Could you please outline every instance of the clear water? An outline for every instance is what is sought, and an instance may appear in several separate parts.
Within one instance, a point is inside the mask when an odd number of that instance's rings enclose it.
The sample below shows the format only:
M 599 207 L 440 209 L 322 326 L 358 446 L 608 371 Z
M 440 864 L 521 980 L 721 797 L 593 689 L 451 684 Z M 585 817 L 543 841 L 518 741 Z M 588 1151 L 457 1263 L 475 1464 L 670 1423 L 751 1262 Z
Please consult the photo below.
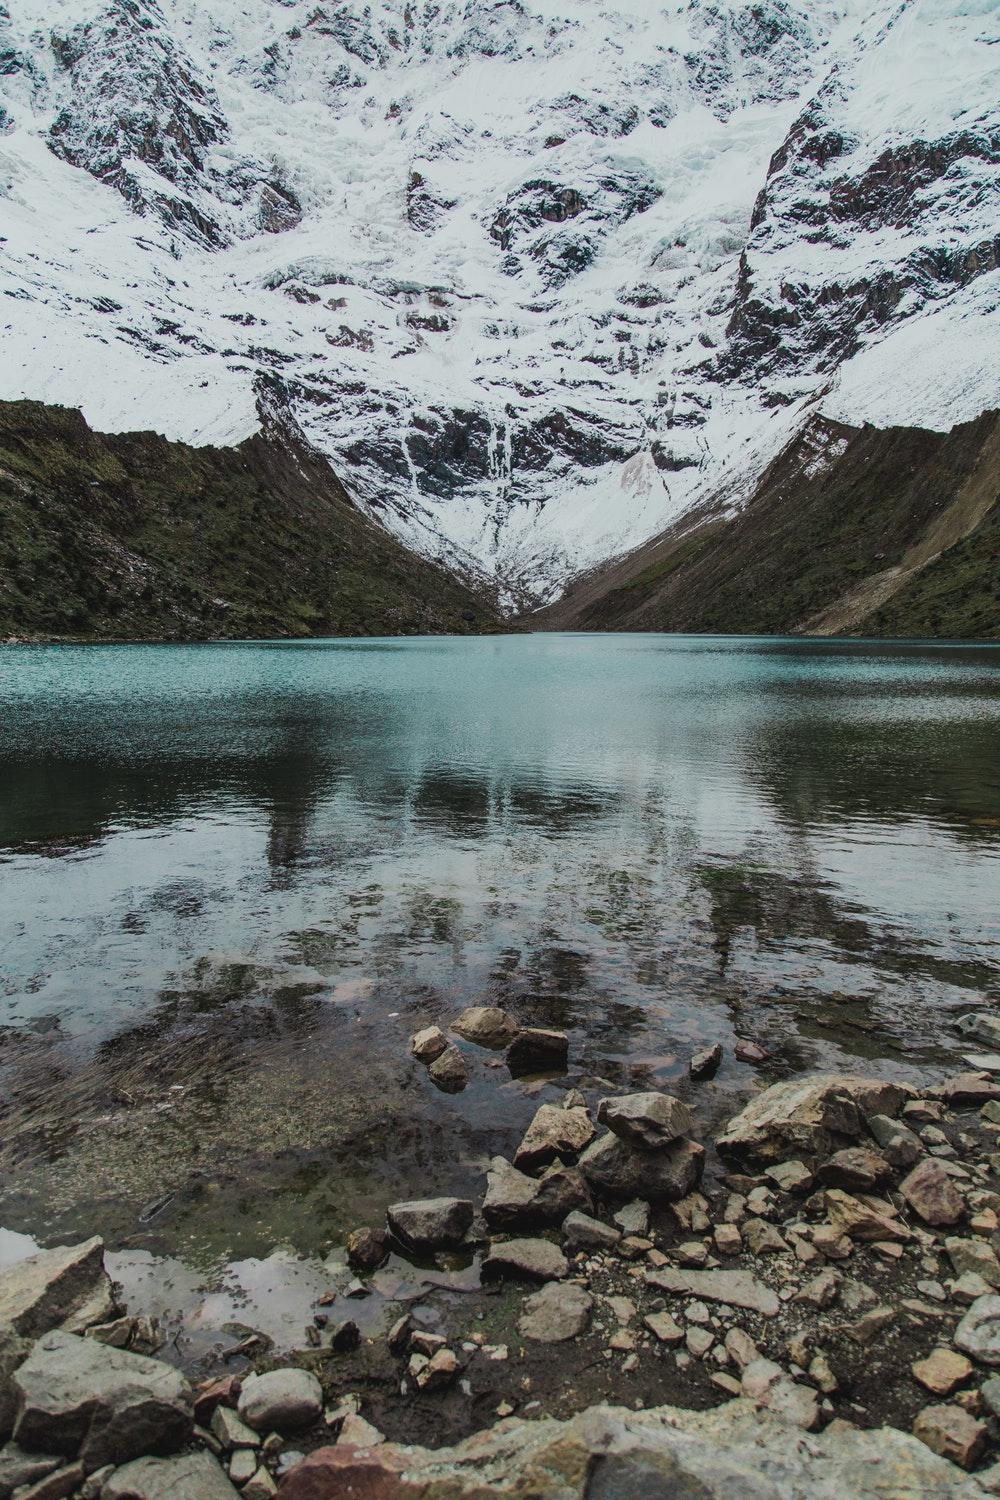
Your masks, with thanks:
M 113 1238 L 200 1254 L 257 1252 L 280 1241 L 315 1250 L 404 1192 L 476 1187 L 487 1155 L 509 1147 L 549 1085 L 524 1086 L 471 1048 L 472 1085 L 462 1095 L 440 1095 L 408 1055 L 409 1033 L 470 1003 L 503 1003 L 525 1021 L 572 1031 L 572 1076 L 680 1089 L 692 1047 L 750 1036 L 775 1054 L 763 1076 L 841 1065 L 927 1077 L 964 1057 L 950 1022 L 973 1003 L 1000 1001 L 1000 649 L 713 638 L 547 635 L 463 640 L 419 639 L 165 647 L 11 648 L 0 653 L 0 1076 L 6 1113 L 0 1214 L 9 1227 L 50 1237 L 95 1222 Z M 729 1056 L 717 1081 L 697 1094 L 708 1125 L 749 1088 L 752 1072 Z

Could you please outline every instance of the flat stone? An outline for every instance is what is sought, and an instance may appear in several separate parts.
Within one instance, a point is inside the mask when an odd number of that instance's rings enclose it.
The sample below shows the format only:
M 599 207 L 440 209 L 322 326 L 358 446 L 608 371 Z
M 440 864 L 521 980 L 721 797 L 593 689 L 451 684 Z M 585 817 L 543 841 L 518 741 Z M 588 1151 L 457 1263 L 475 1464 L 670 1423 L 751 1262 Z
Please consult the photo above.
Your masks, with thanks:
M 855 1076 L 826 1074 L 775 1084 L 753 1099 L 725 1128 L 716 1141 L 721 1154 L 738 1163 L 777 1163 L 790 1157 L 825 1158 L 842 1145 L 860 1139 L 863 1133 L 863 1114 L 896 1114 L 909 1092 L 905 1087 Z
M 545 1281 L 556 1280 L 565 1276 L 569 1268 L 566 1257 L 558 1247 L 546 1240 L 522 1238 L 499 1242 L 491 1242 L 488 1254 L 482 1264 L 482 1275 L 485 1280 L 507 1277 L 534 1279 Z
M 776 1293 L 749 1272 L 732 1270 L 682 1270 L 669 1267 L 644 1273 L 648 1284 L 669 1293 L 694 1297 L 731 1306 L 744 1308 L 767 1317 L 777 1316 L 781 1305 Z
M 812 1388 L 795 1383 L 781 1367 L 771 1360 L 759 1358 L 748 1365 L 743 1372 L 741 1386 L 743 1395 L 788 1423 L 804 1430 L 811 1430 L 819 1424 L 819 1408 L 816 1392 Z
M 552 1281 L 525 1300 L 518 1326 L 521 1336 L 536 1342 L 549 1344 L 563 1342 L 583 1334 L 589 1322 L 593 1306 L 593 1297 L 584 1289 L 574 1284 Z
M 348 1413 L 343 1420 L 337 1438 L 338 1443 L 350 1444 L 355 1447 L 372 1447 L 385 1442 L 385 1436 L 380 1430 L 357 1413 Z
M 912 1237 L 909 1229 L 893 1214 L 889 1205 L 877 1208 L 839 1189 L 828 1189 L 824 1195 L 826 1211 L 835 1233 L 847 1235 L 853 1240 L 863 1242 L 879 1240 L 890 1242 L 906 1242 Z
M 411 1054 L 420 1061 L 429 1064 L 444 1053 L 449 1045 L 446 1035 L 438 1026 L 432 1026 L 415 1033 L 411 1039 Z
M 86 1472 L 82 1463 L 63 1466 L 46 1477 L 16 1491 L 15 1500 L 67 1500 L 71 1496 L 77 1494 L 86 1476 Z
M 246 1449 L 238 1449 L 231 1456 L 228 1463 L 228 1470 L 229 1476 L 233 1483 L 241 1488 L 254 1475 L 258 1466 L 257 1456 L 253 1451 Z
M 695 1052 L 689 1060 L 688 1069 L 691 1079 L 698 1080 L 713 1078 L 720 1066 L 723 1059 L 723 1047 L 719 1042 L 708 1047 Z
M 844 1149 L 835 1153 L 819 1167 L 817 1175 L 822 1183 L 832 1187 L 856 1191 L 869 1192 L 892 1182 L 893 1173 L 889 1163 L 883 1155 L 861 1146 Z
M 981 1455 L 985 1445 L 987 1430 L 985 1424 L 975 1419 L 958 1405 L 938 1405 L 928 1407 L 919 1413 L 913 1424 L 913 1434 L 934 1452 L 967 1470 L 972 1468 Z
M 104 1241 L 97 1236 L 79 1244 L 41 1251 L 0 1270 L 0 1325 L 23 1337 L 34 1338 L 58 1328 L 76 1331 L 81 1328 L 80 1315 L 85 1309 L 93 1312 L 92 1322 L 104 1322 L 113 1304 L 110 1279 L 104 1268 Z
M 101 1494 L 101 1500 L 237 1500 L 238 1493 L 214 1457 L 205 1452 L 197 1452 L 173 1458 L 144 1457 L 117 1468 L 105 1482 Z
M 948 1396 L 972 1374 L 973 1366 L 969 1359 L 954 1351 L 944 1348 L 935 1348 L 928 1357 L 911 1364 L 911 1372 L 916 1380 L 935 1395 Z
M 612 1198 L 640 1198 L 647 1200 L 672 1202 L 684 1198 L 700 1181 L 704 1166 L 704 1148 L 694 1142 L 682 1140 L 656 1152 L 636 1152 L 611 1132 L 590 1145 L 580 1158 L 579 1167 L 591 1187 Z
M 668 1094 L 648 1092 L 601 1099 L 598 1109 L 598 1120 L 623 1141 L 635 1149 L 650 1151 L 667 1146 L 692 1132 L 694 1123 L 689 1108 L 678 1099 Z
M 980 1363 L 992 1366 L 1000 1366 L 1000 1296 L 990 1294 L 978 1298 L 969 1308 L 958 1325 L 953 1338 L 954 1346 Z
M 671 1346 L 679 1345 L 685 1341 L 685 1333 L 670 1314 L 663 1312 L 648 1315 L 643 1319 L 644 1323 L 651 1331 L 658 1342 Z
M 491 1163 L 487 1176 L 487 1187 L 482 1209 L 485 1220 L 492 1228 L 512 1230 L 528 1229 L 563 1223 L 569 1213 L 576 1211 L 587 1213 L 593 1206 L 590 1191 L 582 1174 L 577 1168 L 553 1165 L 538 1179 L 521 1172 L 502 1157 L 495 1157 Z
M 901 1122 L 885 1115 L 872 1115 L 867 1117 L 866 1125 L 879 1146 L 886 1161 L 896 1170 L 904 1170 L 915 1164 L 923 1156 L 923 1149 L 917 1136 Z
M 501 1050 L 508 1046 L 519 1030 L 517 1022 L 500 1008 L 475 1006 L 465 1009 L 451 1024 L 451 1030 L 466 1040 L 489 1049 Z
M 769 1061 L 773 1055 L 769 1050 L 753 1040 L 740 1038 L 736 1041 L 734 1047 L 734 1055 L 738 1060 L 756 1065 Z
M 982 1240 L 948 1237 L 945 1241 L 945 1248 L 956 1273 L 960 1276 L 965 1273 L 972 1272 L 979 1275 L 992 1287 L 1000 1287 L 1000 1262 L 992 1248 Z
M 457 1047 L 449 1044 L 443 1052 L 430 1063 L 428 1073 L 435 1085 L 444 1092 L 458 1092 L 465 1088 L 469 1080 L 469 1073 L 465 1059 Z
M 569 1249 L 612 1250 L 620 1241 L 622 1237 L 621 1231 L 581 1212 L 574 1212 L 568 1215 L 562 1226 L 562 1233 Z
M 767 1168 L 764 1175 L 781 1191 L 791 1194 L 800 1195 L 810 1191 L 814 1182 L 814 1174 L 799 1160 L 789 1160 Z
M 559 1159 L 568 1163 L 573 1162 L 593 1138 L 595 1130 L 586 1108 L 566 1108 L 544 1103 L 537 1111 L 514 1155 L 514 1165 L 521 1170 L 530 1171 Z
M 926 1158 L 915 1166 L 900 1184 L 900 1192 L 912 1209 L 925 1223 L 935 1226 L 949 1226 L 958 1222 L 965 1214 L 965 1203 L 949 1175 L 938 1161 L 932 1158 Z
M 474 1206 L 471 1200 L 447 1197 L 422 1200 L 415 1200 L 393 1204 L 387 1210 L 387 1220 L 394 1235 L 408 1248 L 418 1251 L 429 1251 L 460 1246 L 464 1241 L 472 1225 L 475 1214 Z
M 191 1388 L 178 1371 L 158 1361 L 54 1330 L 40 1338 L 13 1377 L 20 1404 L 14 1435 L 20 1447 L 81 1458 L 88 1470 L 110 1463 L 122 1463 L 140 1455 L 169 1453 L 185 1443 L 194 1427 Z
M 785 1252 L 789 1249 L 788 1245 L 776 1228 L 763 1219 L 757 1218 L 748 1218 L 742 1226 L 742 1235 L 751 1253 L 756 1255 Z
M 525 1028 L 519 1032 L 507 1048 L 506 1059 L 510 1072 L 515 1076 L 536 1073 L 564 1072 L 567 1066 L 569 1041 L 565 1033 L 539 1028 Z
M 736 1327 L 727 1330 L 724 1341 L 724 1348 L 737 1368 L 742 1372 L 754 1361 L 760 1358 L 759 1352 L 754 1342 L 744 1330 Z
M 323 1410 L 322 1390 L 316 1377 L 306 1370 L 289 1367 L 261 1374 L 250 1375 L 244 1381 L 237 1406 L 240 1418 L 258 1432 L 277 1432 L 282 1434 L 303 1429 L 319 1419 Z

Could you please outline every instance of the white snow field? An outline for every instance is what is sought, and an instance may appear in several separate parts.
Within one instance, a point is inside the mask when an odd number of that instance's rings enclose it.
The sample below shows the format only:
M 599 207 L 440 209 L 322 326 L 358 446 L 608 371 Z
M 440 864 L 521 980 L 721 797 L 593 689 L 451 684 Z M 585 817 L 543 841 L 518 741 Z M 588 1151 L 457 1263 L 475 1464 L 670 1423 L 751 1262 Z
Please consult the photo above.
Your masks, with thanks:
M 358 501 L 416 548 L 497 579 L 512 605 L 550 599 L 574 573 L 639 543 L 711 496 L 737 505 L 765 465 L 811 416 L 946 428 L 1000 402 L 1000 0 L 572 0 L 212 0 L 9 0 L 0 26 L 0 394 L 78 406 L 99 430 L 150 429 L 197 444 L 239 442 L 259 426 L 261 406 L 284 412 L 330 460 Z

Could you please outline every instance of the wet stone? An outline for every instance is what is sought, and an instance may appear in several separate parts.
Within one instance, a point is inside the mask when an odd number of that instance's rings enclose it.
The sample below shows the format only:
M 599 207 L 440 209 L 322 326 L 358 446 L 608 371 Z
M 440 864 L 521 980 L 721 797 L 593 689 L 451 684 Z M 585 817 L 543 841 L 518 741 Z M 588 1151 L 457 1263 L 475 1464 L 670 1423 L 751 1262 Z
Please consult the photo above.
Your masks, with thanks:
M 469 1080 L 468 1067 L 462 1054 L 457 1047 L 449 1044 L 446 1048 L 430 1065 L 428 1070 L 430 1078 L 442 1092 L 458 1092 L 465 1088 Z
M 447 1038 L 442 1030 L 436 1026 L 432 1026 L 414 1034 L 411 1040 L 411 1054 L 420 1061 L 429 1064 L 442 1055 L 447 1049 L 449 1045 Z
M 465 1040 L 487 1048 L 501 1050 L 509 1045 L 518 1032 L 517 1022 L 499 1007 L 468 1007 L 451 1024 L 451 1029 Z
M 520 1031 L 508 1047 L 506 1053 L 506 1060 L 511 1073 L 516 1077 L 535 1072 L 564 1072 L 568 1061 L 568 1037 L 565 1033 L 539 1028 L 527 1028 Z
M 949 1226 L 959 1222 L 965 1211 L 965 1203 L 949 1175 L 938 1161 L 926 1158 L 913 1168 L 900 1184 L 900 1192 L 912 1209 L 925 1223 L 935 1226 Z
M 566 1275 L 569 1269 L 565 1254 L 546 1239 L 522 1239 L 492 1243 L 482 1266 L 483 1279 L 509 1277 L 535 1279 L 544 1281 L 560 1279 Z
M 471 1228 L 475 1211 L 471 1200 L 448 1197 L 394 1203 L 387 1209 L 387 1219 L 392 1232 L 405 1246 L 416 1251 L 429 1251 L 460 1246 Z
M 349 1263 L 355 1270 L 373 1271 L 382 1265 L 389 1253 L 388 1238 L 384 1230 L 365 1227 L 353 1231 L 348 1234 L 345 1244 Z
M 585 1180 L 578 1168 L 553 1165 L 538 1179 L 522 1173 L 503 1157 L 495 1157 L 491 1163 L 487 1176 L 487 1188 L 483 1203 L 483 1215 L 487 1223 L 494 1229 L 519 1230 L 560 1224 L 574 1211 L 588 1213 L 594 1206 Z

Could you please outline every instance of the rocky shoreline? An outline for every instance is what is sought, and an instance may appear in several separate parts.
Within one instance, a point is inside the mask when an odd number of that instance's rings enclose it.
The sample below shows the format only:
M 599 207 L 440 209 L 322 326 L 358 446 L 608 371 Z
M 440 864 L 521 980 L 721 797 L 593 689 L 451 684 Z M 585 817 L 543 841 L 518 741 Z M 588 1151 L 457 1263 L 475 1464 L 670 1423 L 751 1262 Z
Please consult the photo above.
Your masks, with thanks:
M 0 1500 L 213 1500 L 242 1493 L 249 1500 L 504 1495 L 627 1496 L 675 1482 L 677 1493 L 776 1496 L 798 1494 L 980 1496 L 1000 1489 L 1000 1084 L 986 1072 L 959 1075 L 929 1088 L 846 1074 L 811 1075 L 765 1087 L 709 1141 L 697 1141 L 697 1106 L 661 1092 L 605 1094 L 566 1086 L 560 1103 L 541 1103 L 512 1159 L 493 1158 L 481 1200 L 435 1197 L 389 1205 L 385 1224 L 362 1226 L 346 1239 L 350 1276 L 318 1298 L 301 1348 L 279 1359 L 254 1335 L 238 1340 L 211 1378 L 192 1388 L 151 1322 L 120 1307 L 99 1240 L 39 1252 L 0 1272 Z M 563 1033 L 518 1027 L 502 1010 L 469 1009 L 450 1028 L 469 1044 L 500 1053 L 515 1076 L 565 1074 L 569 1044 Z M 364 1335 L 350 1311 L 392 1252 L 427 1268 L 426 1291 Z M 439 1027 L 416 1034 L 411 1049 L 445 1090 L 462 1089 L 463 1055 Z M 475 1273 L 465 1294 L 434 1286 L 434 1270 L 470 1263 Z M 994 1044 L 1000 1023 L 983 1011 L 959 1023 L 971 1041 Z M 722 1055 L 715 1047 L 690 1059 L 691 1080 L 710 1077 Z

